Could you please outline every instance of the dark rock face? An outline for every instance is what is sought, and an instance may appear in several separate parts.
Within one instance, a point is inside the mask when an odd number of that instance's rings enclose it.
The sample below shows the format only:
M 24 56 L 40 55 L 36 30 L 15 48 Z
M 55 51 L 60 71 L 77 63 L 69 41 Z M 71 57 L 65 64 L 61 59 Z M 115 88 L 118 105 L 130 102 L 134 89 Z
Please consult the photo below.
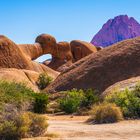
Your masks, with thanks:
M 127 15 L 122 15 L 118 16 L 113 19 L 108 20 L 103 26 L 101 30 L 94 36 L 91 42 L 93 44 L 96 46 L 100 46 L 105 47 L 113 44 L 123 40 L 132 38 L 140 36 L 140 24 L 132 17 L 129 18 Z
M 66 71 L 57 77 L 57 79 L 47 87 L 46 91 L 51 92 L 55 92 L 73 89 L 73 88 L 80 89 L 86 89 L 93 88 L 101 92 L 102 92 L 107 88 L 117 82 L 128 79 L 134 77 L 139 76 L 140 74 L 140 37 L 137 38 L 129 39 L 115 44 L 100 51 L 96 53 L 93 53 L 81 59 L 75 63 Z

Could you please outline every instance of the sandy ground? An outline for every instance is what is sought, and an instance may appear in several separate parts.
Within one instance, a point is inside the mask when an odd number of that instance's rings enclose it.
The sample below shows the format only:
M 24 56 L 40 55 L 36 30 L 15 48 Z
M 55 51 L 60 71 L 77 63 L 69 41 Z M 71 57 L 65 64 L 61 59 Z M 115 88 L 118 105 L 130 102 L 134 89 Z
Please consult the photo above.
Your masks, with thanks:
M 67 116 L 49 116 L 49 121 L 48 133 L 57 135 L 57 138 L 49 138 L 49 139 L 46 137 L 34 138 L 31 140 L 140 140 L 140 120 L 136 120 L 124 121 L 118 123 L 110 124 L 92 125 L 85 123 L 88 117 L 86 116 L 73 116 L 75 117 Z

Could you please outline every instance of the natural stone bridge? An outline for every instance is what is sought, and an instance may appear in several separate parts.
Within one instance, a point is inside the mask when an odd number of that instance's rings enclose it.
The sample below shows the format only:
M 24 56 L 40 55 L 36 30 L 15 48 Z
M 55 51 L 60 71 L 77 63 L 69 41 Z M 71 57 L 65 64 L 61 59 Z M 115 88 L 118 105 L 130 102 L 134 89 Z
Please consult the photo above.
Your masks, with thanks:
M 61 71 L 60 67 L 64 65 L 68 66 L 82 58 L 92 53 L 97 52 L 97 51 L 96 47 L 89 43 L 82 41 L 75 40 L 70 42 L 71 43 L 65 42 L 61 42 L 57 43 L 55 38 L 53 36 L 46 34 L 42 34 L 37 37 L 34 44 L 16 44 L 12 41 L 6 37 L 2 35 L 0 37 L 0 67 L 5 68 L 13 68 L 24 69 L 33 70 L 39 72 L 45 71 L 49 69 L 51 71 L 48 67 L 49 67 L 55 70 L 60 70 Z M 50 54 L 52 55 L 52 59 L 50 63 L 46 61 L 42 64 L 32 61 L 45 54 Z

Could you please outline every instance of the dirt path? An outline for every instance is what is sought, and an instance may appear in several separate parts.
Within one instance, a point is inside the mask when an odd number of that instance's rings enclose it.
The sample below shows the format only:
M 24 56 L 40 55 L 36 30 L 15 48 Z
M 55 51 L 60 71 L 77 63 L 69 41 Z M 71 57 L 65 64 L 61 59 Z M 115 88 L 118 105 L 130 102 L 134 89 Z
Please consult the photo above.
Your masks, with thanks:
M 49 140 L 140 140 L 140 120 L 130 121 L 124 121 L 117 123 L 111 124 L 93 125 L 86 124 L 85 121 L 89 117 L 85 116 L 75 116 L 72 118 L 69 116 L 49 116 L 49 124 L 48 133 L 53 133 L 58 135 L 58 137 L 56 138 L 50 138 Z M 47 138 L 34 138 L 34 140 L 48 140 Z

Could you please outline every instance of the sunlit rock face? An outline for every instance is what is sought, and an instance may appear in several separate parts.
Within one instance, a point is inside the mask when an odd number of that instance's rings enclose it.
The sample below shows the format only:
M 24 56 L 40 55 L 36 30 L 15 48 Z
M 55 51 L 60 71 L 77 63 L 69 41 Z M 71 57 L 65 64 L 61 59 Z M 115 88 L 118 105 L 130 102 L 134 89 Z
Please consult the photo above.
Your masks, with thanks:
M 115 19 L 110 19 L 104 24 L 102 28 L 93 38 L 91 42 L 93 44 L 96 46 L 99 46 L 106 47 L 115 43 L 119 42 L 123 40 L 132 38 L 140 36 L 140 25 L 133 17 L 129 17 L 126 15 L 121 15 L 114 18 Z
M 61 91 L 65 91 L 70 90 L 74 88 L 79 89 L 83 89 L 83 90 L 92 88 L 100 92 L 101 93 L 107 88 L 116 83 L 130 78 L 140 76 L 140 37 L 135 38 L 122 41 L 99 51 L 97 53 L 93 53 L 79 60 L 69 67 L 66 71 L 62 73 L 56 78 L 54 82 L 49 85 L 46 89 L 47 92 L 52 92 L 52 93 Z

